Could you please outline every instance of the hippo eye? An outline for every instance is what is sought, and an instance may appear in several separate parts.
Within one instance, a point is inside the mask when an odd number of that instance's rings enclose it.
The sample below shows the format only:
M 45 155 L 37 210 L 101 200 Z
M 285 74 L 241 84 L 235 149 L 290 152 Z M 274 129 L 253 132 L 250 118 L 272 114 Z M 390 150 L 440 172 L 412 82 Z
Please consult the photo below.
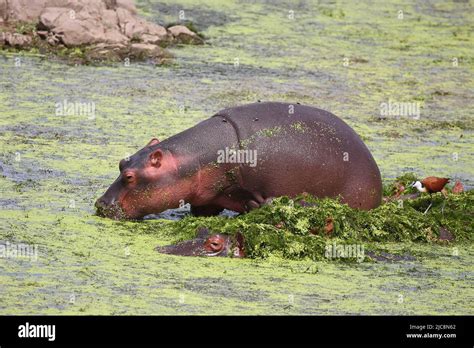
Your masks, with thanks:
M 220 243 L 216 242 L 211 242 L 210 245 L 213 250 L 217 250 L 216 251 L 221 249 L 222 247 L 222 245 Z
M 205 243 L 205 249 L 209 251 L 210 252 L 218 252 L 222 250 L 223 248 L 223 244 L 218 238 L 212 237 L 214 238 L 209 238 Z

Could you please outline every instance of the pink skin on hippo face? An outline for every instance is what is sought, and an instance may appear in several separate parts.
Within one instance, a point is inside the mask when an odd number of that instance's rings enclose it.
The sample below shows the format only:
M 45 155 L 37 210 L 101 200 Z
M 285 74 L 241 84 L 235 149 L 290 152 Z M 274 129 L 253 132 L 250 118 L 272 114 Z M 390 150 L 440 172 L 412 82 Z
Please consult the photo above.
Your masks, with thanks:
M 173 157 L 165 150 L 157 149 L 153 150 L 153 146 L 160 142 L 154 137 L 146 146 L 128 159 L 121 160 L 119 165 L 120 175 L 105 193 L 105 194 L 96 201 L 97 214 L 101 216 L 117 219 L 137 219 L 152 213 L 176 207 L 181 199 L 180 193 L 180 187 L 172 184 L 177 181 L 177 172 Z M 180 186 L 185 186 L 186 182 L 180 179 Z

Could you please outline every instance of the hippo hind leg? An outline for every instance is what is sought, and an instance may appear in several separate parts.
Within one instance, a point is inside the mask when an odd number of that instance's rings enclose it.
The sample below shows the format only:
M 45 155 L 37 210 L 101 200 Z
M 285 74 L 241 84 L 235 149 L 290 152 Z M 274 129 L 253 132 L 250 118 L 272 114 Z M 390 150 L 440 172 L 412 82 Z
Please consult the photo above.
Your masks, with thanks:
M 203 206 L 191 206 L 191 213 L 195 216 L 214 216 L 219 214 L 223 209 L 222 207 L 215 205 L 205 205 Z
M 343 202 L 348 204 L 350 207 L 365 210 L 369 210 L 377 207 L 381 204 L 382 188 L 380 179 L 374 176 L 373 178 L 368 178 L 365 180 L 360 180 L 360 178 L 355 178 L 352 180 L 348 180 L 348 184 L 346 185 L 343 193 L 341 194 L 343 198 Z

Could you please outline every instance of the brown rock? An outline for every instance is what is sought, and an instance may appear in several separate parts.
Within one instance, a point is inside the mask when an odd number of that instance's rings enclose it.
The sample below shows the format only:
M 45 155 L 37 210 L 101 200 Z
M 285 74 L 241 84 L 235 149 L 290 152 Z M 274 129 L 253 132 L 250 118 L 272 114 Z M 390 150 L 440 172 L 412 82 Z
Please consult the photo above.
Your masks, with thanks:
M 30 45 L 32 41 L 31 37 L 26 35 L 15 33 L 2 33 L 2 41 L 6 44 L 10 46 L 20 48 L 25 47 Z
M 9 0 L 5 2 L 7 7 L 6 12 L 7 10 L 6 16 L 3 18 L 7 21 L 12 21 L 35 22 L 43 10 L 45 6 L 47 0 Z
M 120 8 L 128 10 L 130 12 L 135 15 L 137 14 L 137 10 L 135 4 L 133 0 L 116 0 L 117 8 Z
M 7 14 L 7 4 L 6 0 L 0 0 L 0 24 L 3 23 L 6 18 Z
M 190 30 L 185 26 L 181 25 L 177 25 L 169 28 L 168 29 L 168 30 L 175 39 L 180 42 L 185 43 L 198 43 L 202 42 L 202 39 L 195 33 Z
M 166 29 L 164 27 L 154 23 L 149 22 L 145 22 L 146 33 L 152 35 L 160 37 L 161 39 L 165 39 L 168 37 L 168 33 Z
M 126 43 L 130 40 L 119 31 L 120 30 L 115 29 L 111 29 L 107 30 L 106 28 L 105 33 L 105 38 L 104 42 L 111 44 Z
M 78 12 L 71 13 L 69 9 L 58 7 L 49 7 L 44 10 L 40 17 L 40 28 L 49 30 L 61 38 L 65 45 L 70 46 L 87 45 L 101 42 L 112 43 L 120 43 L 127 42 L 128 38 L 119 31 L 117 14 L 113 11 L 104 9 L 101 17 L 97 17 L 92 13 L 85 9 Z
M 116 12 L 117 14 L 120 30 L 126 36 L 131 39 L 140 39 L 143 34 L 158 36 L 162 40 L 164 40 L 169 36 L 165 28 L 157 24 L 148 22 L 140 18 L 133 16 L 132 13 L 127 10 L 120 8 L 118 8 Z
M 121 8 L 118 8 L 116 12 L 117 14 L 119 26 L 122 33 L 123 34 L 132 39 L 135 35 L 140 35 L 146 30 L 139 22 L 137 18 L 133 16 L 131 12 Z
M 36 32 L 39 37 L 43 39 L 46 39 L 48 36 L 48 31 L 40 31 L 42 30 Z
M 33 35 L 47 41 L 51 45 L 64 45 L 70 47 L 86 45 L 90 47 L 91 56 L 98 57 L 105 56 L 114 58 L 120 56 L 125 57 L 129 55 L 136 58 L 154 58 L 165 59 L 172 56 L 157 45 L 165 41 L 173 40 L 172 31 L 177 41 L 187 42 L 200 39 L 196 34 L 183 26 L 175 26 L 170 31 L 159 25 L 145 20 L 136 16 L 137 11 L 133 0 L 0 0 L 0 23 L 8 21 L 23 21 L 33 23 L 38 22 L 38 31 Z M 16 46 L 24 46 L 32 43 L 32 38 L 24 35 L 9 34 L 0 36 L 0 43 Z M 104 44 L 103 48 L 96 44 Z
M 52 7 L 66 8 L 69 10 L 74 10 L 75 14 L 80 12 L 83 11 L 89 12 L 88 13 L 93 16 L 98 17 L 107 9 L 106 4 L 103 0 L 47 0 L 45 8 Z
M 60 25 L 64 22 L 70 19 L 70 14 L 68 9 L 57 7 L 49 7 L 44 10 L 41 14 L 39 18 L 39 28 L 49 31 L 53 30 L 56 27 Z
M 151 44 L 137 43 L 135 43 L 130 46 L 130 54 L 136 57 L 152 57 L 161 56 L 163 52 L 163 50 L 158 46 Z
M 143 43 L 158 44 L 162 41 L 162 37 L 161 39 L 159 36 L 147 34 L 142 34 L 140 38 Z
M 116 11 L 112 10 L 105 10 L 102 14 L 101 18 L 103 23 L 104 27 L 112 29 L 118 29 L 119 22 L 118 21 L 118 17 Z

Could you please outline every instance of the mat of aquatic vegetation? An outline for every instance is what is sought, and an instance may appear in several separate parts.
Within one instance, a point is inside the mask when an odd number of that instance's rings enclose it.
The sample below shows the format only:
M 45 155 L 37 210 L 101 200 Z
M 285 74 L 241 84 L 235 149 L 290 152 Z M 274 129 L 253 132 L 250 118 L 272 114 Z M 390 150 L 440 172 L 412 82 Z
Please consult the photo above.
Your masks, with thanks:
M 174 47 L 175 63 L 162 67 L 134 63 L 105 66 L 70 66 L 28 53 L 0 55 L 0 241 L 38 246 L 38 259 L 0 258 L 0 314 L 474 314 L 472 229 L 461 227 L 468 217 L 471 194 L 435 196 L 433 207 L 423 216 L 430 198 L 390 203 L 376 210 L 376 215 L 357 214 L 332 201 L 317 201 L 318 206 L 303 207 L 285 200 L 233 220 L 223 220 L 222 226 L 242 228 L 247 236 L 249 258 L 191 258 L 157 254 L 153 248 L 191 237 L 198 220 L 119 222 L 94 216 L 93 202 L 118 175 L 118 162 L 145 145 L 151 137 L 166 138 L 191 126 L 222 108 L 262 100 L 298 102 L 323 108 L 341 117 L 361 135 L 375 157 L 387 184 L 404 172 L 415 172 L 418 178 L 430 175 L 445 176 L 461 180 L 469 190 L 474 186 L 473 120 L 471 106 L 473 83 L 472 3 L 468 2 L 406 1 L 363 2 L 265 1 L 138 1 L 141 15 L 163 24 L 177 21 L 180 9 L 206 38 L 206 45 Z M 375 258 L 365 261 L 321 259 L 324 238 L 363 245 Z M 380 116 L 380 104 L 388 102 L 421 102 L 420 117 Z M 95 115 L 57 116 L 55 104 L 63 102 L 95 102 Z M 333 236 L 320 236 L 329 212 L 334 220 Z M 440 225 L 455 237 L 454 241 L 438 241 Z M 279 229 L 273 228 L 282 221 L 268 220 L 274 210 L 288 221 Z M 304 229 L 312 223 L 316 234 L 303 234 Z M 268 238 L 267 247 L 251 248 L 262 244 L 262 238 Z M 305 246 L 308 239 L 315 249 Z
M 343 249 L 340 256 L 334 255 L 335 259 L 361 262 L 366 255 L 371 259 L 378 259 L 380 254 L 387 255 L 384 243 L 391 242 L 401 242 L 436 243 L 448 246 L 455 242 L 468 243 L 474 241 L 474 190 L 460 194 L 451 194 L 445 197 L 440 193 L 436 195 L 403 200 L 394 200 L 369 211 L 362 211 L 354 209 L 333 199 L 318 199 L 307 195 L 294 198 L 282 197 L 276 199 L 270 204 L 239 217 L 229 218 L 225 216 L 211 217 L 188 217 L 178 222 L 166 223 L 163 227 L 164 233 L 174 237 L 176 242 L 196 237 L 199 228 L 206 228 L 215 233 L 222 233 L 234 236 L 238 233 L 243 235 L 245 242 L 245 251 L 248 258 L 266 258 L 274 256 L 289 259 L 308 259 L 316 261 L 334 257 L 330 249 L 331 245 L 354 246 L 354 251 L 349 250 L 349 255 L 344 255 Z M 397 251 L 392 257 L 404 259 Z M 409 254 L 409 248 L 405 248 L 402 253 Z

